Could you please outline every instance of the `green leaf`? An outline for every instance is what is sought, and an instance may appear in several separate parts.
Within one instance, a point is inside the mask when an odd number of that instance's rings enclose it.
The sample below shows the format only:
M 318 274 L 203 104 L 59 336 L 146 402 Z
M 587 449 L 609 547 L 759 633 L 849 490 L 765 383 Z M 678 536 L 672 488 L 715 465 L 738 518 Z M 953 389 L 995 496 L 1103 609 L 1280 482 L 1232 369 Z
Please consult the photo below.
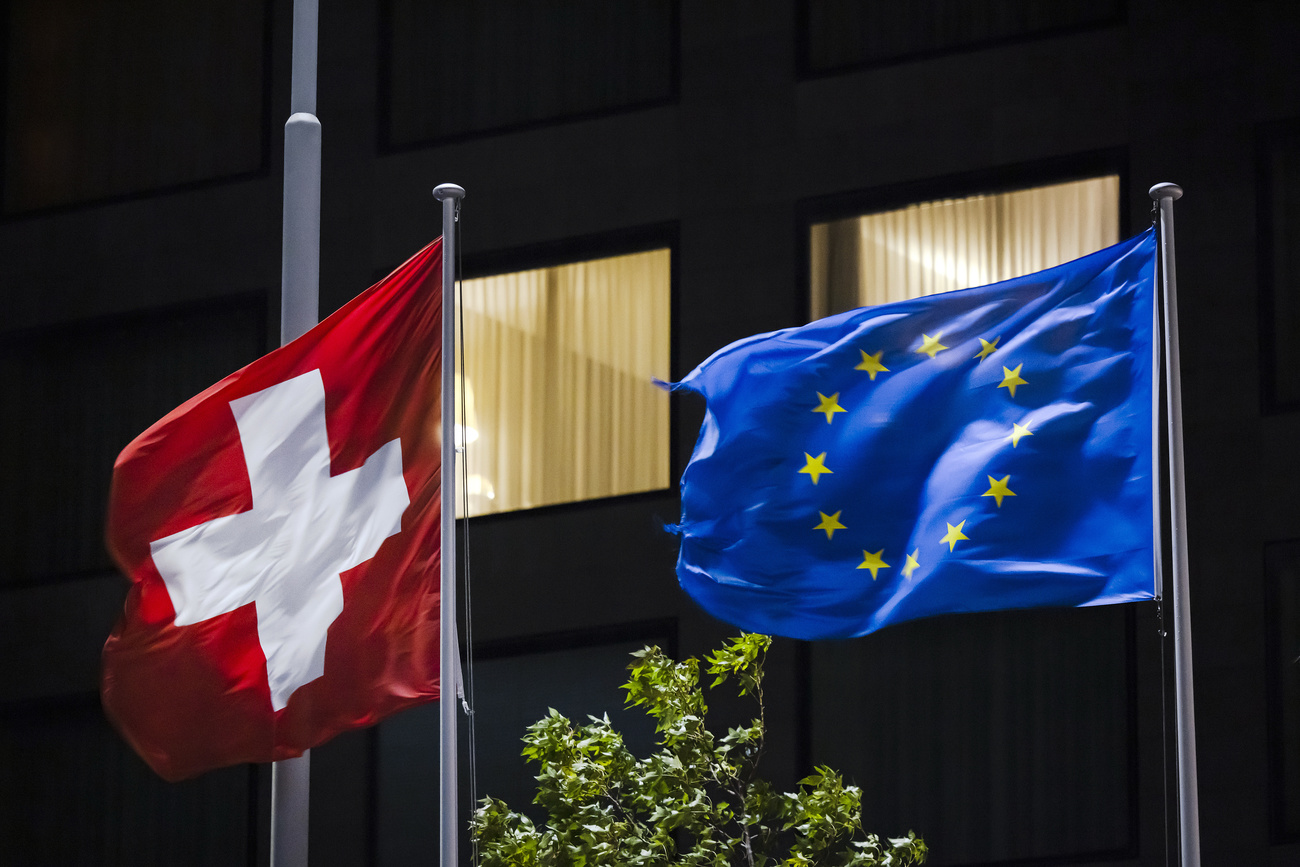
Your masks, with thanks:
M 641 759 L 631 753 L 605 713 L 578 727 L 554 709 L 524 732 L 522 755 L 538 770 L 535 802 L 547 812 L 547 822 L 540 827 L 502 802 L 486 797 L 469 820 L 483 867 L 668 867 L 729 867 L 734 864 L 905 867 L 923 864 L 928 849 L 913 833 L 886 841 L 861 831 L 861 791 L 828 767 L 817 767 L 794 792 L 778 793 L 756 773 L 765 734 L 762 687 L 764 661 L 772 640 L 767 636 L 743 633 L 704 658 L 715 689 L 734 678 L 736 694 L 752 698 L 759 711 L 748 725 L 732 727 L 718 738 L 708 729 L 698 659 L 672 660 L 657 646 L 633 652 L 623 696 L 627 707 L 639 707 L 654 720 L 659 739 L 656 751 Z

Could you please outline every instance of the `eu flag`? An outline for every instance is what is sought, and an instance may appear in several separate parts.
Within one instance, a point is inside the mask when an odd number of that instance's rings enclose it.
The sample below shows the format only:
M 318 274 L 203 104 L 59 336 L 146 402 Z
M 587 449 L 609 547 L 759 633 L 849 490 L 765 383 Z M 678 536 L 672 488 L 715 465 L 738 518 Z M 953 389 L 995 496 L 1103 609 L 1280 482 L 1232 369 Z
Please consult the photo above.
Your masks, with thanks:
M 701 393 L 707 401 L 706 419 L 681 484 L 679 582 L 709 612 L 746 630 L 808 639 L 862 635 L 894 623 L 948 612 L 1114 603 L 1153 598 L 1152 397 L 1155 235 L 1150 231 L 1104 250 L 1045 271 L 1001 283 L 852 311 L 798 327 L 750 337 L 718 351 L 673 388 Z

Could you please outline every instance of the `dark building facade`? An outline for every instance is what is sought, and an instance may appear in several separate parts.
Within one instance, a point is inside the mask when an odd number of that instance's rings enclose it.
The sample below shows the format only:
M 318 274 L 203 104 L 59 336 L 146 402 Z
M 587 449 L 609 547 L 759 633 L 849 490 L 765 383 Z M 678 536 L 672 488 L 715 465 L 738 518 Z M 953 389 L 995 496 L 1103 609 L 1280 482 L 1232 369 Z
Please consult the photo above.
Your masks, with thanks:
M 1095 177 L 1117 177 L 1120 238 L 1149 225 L 1151 184 L 1174 180 L 1186 189 L 1176 213 L 1203 853 L 1205 865 L 1300 865 L 1300 114 L 1300 6 L 1284 1 L 1179 3 L 1150 0 L 939 0 L 894 4 L 832 0 L 571 2 L 321 0 L 319 110 L 323 131 L 321 310 L 331 312 L 440 232 L 432 186 L 447 180 L 464 185 L 464 274 L 473 278 L 666 248 L 669 308 L 666 376 L 678 378 L 730 340 L 808 321 L 813 226 L 851 216 Z M 183 400 L 274 346 L 278 335 L 283 124 L 289 113 L 290 1 L 6 0 L 0 32 L 0 287 L 0 480 L 0 861 L 18 864 L 265 864 L 269 856 L 269 767 L 235 767 L 172 786 L 156 779 L 105 721 L 98 699 L 99 652 L 126 595 L 102 545 L 103 510 L 114 456 L 132 437 Z M 926 836 L 936 865 L 1161 865 L 1177 861 L 1171 649 L 1155 602 L 1123 606 L 940 617 L 841 642 L 776 641 L 769 674 L 770 776 L 787 788 L 814 765 L 832 764 L 862 787 L 869 830 Z M 732 632 L 691 603 L 674 580 L 676 487 L 703 414 L 698 401 L 671 398 L 660 483 L 597 499 L 573 495 L 470 519 L 480 791 L 525 801 L 529 774 L 516 759 L 518 736 L 551 705 L 572 714 L 612 712 L 642 745 L 652 737 L 643 718 L 618 710 L 625 653 L 647 642 L 698 655 Z M 313 751 L 312 864 L 431 864 L 437 855 L 436 713 L 428 706 Z

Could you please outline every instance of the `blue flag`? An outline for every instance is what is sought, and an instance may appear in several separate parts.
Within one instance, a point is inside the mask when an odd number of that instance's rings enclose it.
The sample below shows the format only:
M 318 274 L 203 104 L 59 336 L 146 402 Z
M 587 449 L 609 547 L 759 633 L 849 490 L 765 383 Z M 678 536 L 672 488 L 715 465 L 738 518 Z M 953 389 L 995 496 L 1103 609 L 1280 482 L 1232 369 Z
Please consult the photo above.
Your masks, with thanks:
M 677 571 L 681 586 L 709 612 L 746 630 L 808 639 L 863 635 L 893 623 L 950 612 L 1050 606 L 1087 606 L 1153 598 L 1152 397 L 1155 235 L 1152 231 L 1053 269 L 1000 283 L 856 310 L 797 327 L 750 337 L 718 351 L 673 388 L 704 395 L 708 411 L 682 484 L 681 548 Z

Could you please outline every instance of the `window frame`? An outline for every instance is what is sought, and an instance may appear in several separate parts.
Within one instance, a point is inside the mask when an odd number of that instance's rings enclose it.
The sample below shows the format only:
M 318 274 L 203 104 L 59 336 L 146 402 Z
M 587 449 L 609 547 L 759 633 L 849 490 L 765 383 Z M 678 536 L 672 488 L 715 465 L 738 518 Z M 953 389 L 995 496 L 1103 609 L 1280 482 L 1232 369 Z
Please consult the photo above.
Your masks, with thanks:
M 100 693 L 96 690 L 14 701 L 0 702 L 0 727 L 42 725 L 60 722 L 89 722 L 103 727 L 130 762 L 139 762 L 143 774 L 152 784 L 173 797 L 185 797 L 185 792 L 197 785 L 211 784 L 211 774 L 178 783 L 166 783 L 145 766 L 143 761 L 104 716 Z M 250 867 L 255 867 L 266 860 L 261 853 L 269 853 L 269 815 L 266 808 L 270 794 L 270 768 L 252 762 L 216 769 L 215 773 L 232 777 L 241 772 L 245 777 L 247 804 L 243 861 Z M 97 786 L 95 791 L 103 792 L 102 786 Z
M 393 43 L 393 0 L 379 0 L 377 11 L 375 122 L 376 155 L 383 156 L 501 135 L 518 133 L 582 121 L 591 120 L 679 104 L 681 91 L 681 0 L 671 0 L 670 65 L 669 92 L 667 96 L 589 110 L 560 114 L 543 118 L 506 123 L 501 125 L 422 138 L 406 142 L 394 142 L 391 135 L 391 124 L 393 109 L 392 47 Z
M 680 224 L 674 220 L 604 232 L 545 241 L 514 247 L 463 254 L 459 279 L 468 280 L 530 270 L 575 264 L 609 257 L 667 249 L 669 253 L 669 367 L 667 374 L 670 381 L 681 379 L 679 354 L 680 272 Z M 508 510 L 456 519 L 480 523 L 594 508 L 618 502 L 661 498 L 675 493 L 681 470 L 678 459 L 681 435 L 678 429 L 680 420 L 678 400 L 669 399 L 668 478 L 666 487 Z
M 1287 782 L 1297 788 L 1292 797 L 1300 801 L 1300 779 L 1288 782 L 1284 762 L 1287 733 L 1285 727 L 1283 672 L 1278 664 L 1282 638 L 1282 627 L 1278 614 L 1280 598 L 1284 591 L 1281 586 L 1285 562 L 1290 559 L 1300 563 L 1300 538 L 1266 542 L 1262 549 L 1266 621 L 1265 626 L 1265 656 L 1267 751 L 1268 758 L 1267 809 L 1270 844 L 1275 846 L 1300 843 L 1300 827 L 1287 829 Z
M 1277 396 L 1277 368 L 1275 352 L 1278 340 L 1275 316 L 1275 278 L 1273 259 L 1278 240 L 1273 219 L 1273 208 L 1277 198 L 1273 174 L 1270 167 L 1272 154 L 1282 141 L 1290 139 L 1300 142 L 1300 117 L 1257 125 L 1255 133 L 1255 157 L 1257 241 L 1257 295 L 1259 355 L 1260 412 L 1265 416 L 1281 415 L 1300 411 L 1300 396 L 1292 400 L 1279 400 Z M 1300 333 L 1295 339 L 1300 345 Z
M 1058 853 L 980 862 L 978 867 L 1026 867 L 1083 862 L 1092 863 L 1137 859 L 1149 834 L 1144 831 L 1142 813 L 1146 806 L 1142 799 L 1149 774 L 1143 767 L 1143 710 L 1138 687 L 1143 677 L 1139 671 L 1142 641 L 1138 627 L 1146 630 L 1152 621 L 1141 615 L 1136 605 L 1124 605 L 1124 640 L 1123 661 L 1125 733 L 1125 785 L 1128 801 L 1126 819 L 1128 838 L 1124 845 L 1113 849 Z M 796 771 L 802 778 L 815 772 L 814 743 L 814 642 L 800 642 L 795 662 L 798 675 L 795 749 Z M 1036 614 L 1035 608 L 950 614 L 937 619 L 972 624 L 986 624 L 1006 619 L 1031 618 Z M 888 629 L 906 630 L 934 622 L 935 617 L 896 625 Z M 1088 607 L 1077 609 L 1044 609 L 1050 611 L 1089 611 Z M 1172 754 L 1175 745 L 1170 738 L 1164 742 Z M 865 636 L 854 641 L 870 640 L 871 636 Z
M 279 345 L 279 287 L 273 290 L 253 289 L 211 298 L 200 299 L 67 321 L 32 326 L 4 332 L 5 344 L 0 356 L 10 353 L 16 355 L 29 348 L 40 349 L 52 341 L 92 340 L 97 337 L 118 335 L 128 329 L 166 328 L 180 319 L 227 314 L 247 316 L 253 325 L 247 336 L 252 337 L 253 352 L 241 366 L 260 358 Z M 101 540 L 96 542 L 105 559 L 99 563 L 85 563 L 72 567 L 39 568 L 0 582 L 0 590 L 24 587 L 37 587 L 68 580 L 77 580 L 116 569 Z M 131 437 L 137 436 L 169 411 L 234 371 L 227 370 L 212 381 L 195 385 L 191 393 L 178 398 L 175 404 L 163 408 L 155 418 L 145 419 Z M 95 433 L 100 440 L 105 435 L 102 429 Z M 104 470 L 108 474 L 112 469 L 111 463 Z M 106 499 L 102 505 L 106 515 L 107 503 Z
M 669 658 L 679 659 L 679 619 L 671 617 L 638 621 L 611 623 L 570 630 L 500 638 L 476 642 L 471 646 L 462 648 L 472 662 L 500 661 L 565 651 L 587 649 L 630 642 L 657 643 Z M 379 793 L 381 785 L 381 756 L 380 733 L 382 722 L 365 729 L 367 762 L 365 775 L 370 807 L 366 818 L 370 864 L 378 863 L 380 843 Z M 462 830 L 462 840 L 467 839 L 467 830 Z M 514 804 L 512 808 L 523 806 Z
M 1028 188 L 1087 179 L 1112 174 L 1119 175 L 1120 202 L 1124 204 L 1129 186 L 1128 151 L 1124 148 L 1115 148 L 967 172 L 883 184 L 878 186 L 800 200 L 795 204 L 796 261 L 797 285 L 791 322 L 808 323 L 811 309 L 811 228 L 815 224 L 904 208 L 916 204 L 944 199 L 1012 192 Z M 1133 207 L 1121 205 L 1119 216 L 1119 236 L 1122 240 L 1132 235 Z
M 960 43 L 941 48 L 924 49 L 885 58 L 860 60 L 824 68 L 815 68 L 811 63 L 810 4 L 816 0 L 795 0 L 796 78 L 800 81 L 815 80 L 859 71 L 879 69 L 919 61 L 1036 41 L 1125 26 L 1128 22 L 1128 0 L 1120 0 L 1120 10 L 1109 18 Z
M 808 323 L 811 309 L 811 229 L 814 224 L 898 209 L 924 202 L 1006 192 L 1114 174 L 1118 175 L 1120 192 L 1119 239 L 1131 237 L 1138 207 L 1127 194 L 1130 186 L 1128 149 L 1120 147 L 933 177 L 906 180 L 796 201 L 795 211 L 797 287 L 793 322 Z M 1130 604 L 1125 613 L 1124 700 L 1127 729 L 1125 762 L 1128 794 L 1128 844 L 1118 849 L 1101 852 L 1081 852 L 996 862 L 983 867 L 1082 860 L 1095 861 L 1136 859 L 1145 836 L 1141 815 L 1150 759 L 1144 759 L 1143 751 L 1152 747 L 1142 733 L 1144 710 L 1139 692 L 1141 658 L 1150 643 L 1139 638 L 1139 610 Z M 815 663 L 811 644 L 803 641 L 798 648 L 795 663 L 798 672 L 795 756 L 797 771 L 805 776 L 814 770 L 813 667 Z M 998 616 L 994 613 L 954 615 L 964 618 Z
M 7 173 L 9 86 L 9 42 L 11 34 L 11 10 L 9 3 L 0 3 L 0 224 L 67 213 L 180 193 L 185 193 L 252 180 L 269 178 L 272 173 L 272 148 L 273 112 L 278 107 L 275 98 L 275 50 L 278 31 L 275 25 L 276 7 L 274 0 L 262 0 L 262 79 L 261 86 L 259 165 L 253 169 L 149 187 L 126 192 L 83 198 L 57 204 L 12 210 L 6 207 L 5 177 Z

